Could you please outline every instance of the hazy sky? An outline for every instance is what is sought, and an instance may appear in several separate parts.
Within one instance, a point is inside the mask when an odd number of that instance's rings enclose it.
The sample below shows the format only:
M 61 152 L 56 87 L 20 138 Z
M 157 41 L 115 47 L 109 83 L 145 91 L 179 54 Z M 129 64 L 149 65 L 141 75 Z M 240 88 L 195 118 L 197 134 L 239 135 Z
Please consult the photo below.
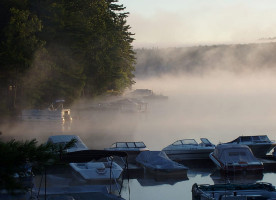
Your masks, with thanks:
M 152 47 L 179 46 L 203 44 L 238 43 L 243 43 L 260 42 L 260 38 L 276 37 L 276 0 L 169 0 L 120 0 L 118 1 L 126 7 L 126 11 L 130 12 L 128 19 L 128 24 L 132 27 L 131 32 L 135 33 L 135 42 L 133 43 L 135 47 Z

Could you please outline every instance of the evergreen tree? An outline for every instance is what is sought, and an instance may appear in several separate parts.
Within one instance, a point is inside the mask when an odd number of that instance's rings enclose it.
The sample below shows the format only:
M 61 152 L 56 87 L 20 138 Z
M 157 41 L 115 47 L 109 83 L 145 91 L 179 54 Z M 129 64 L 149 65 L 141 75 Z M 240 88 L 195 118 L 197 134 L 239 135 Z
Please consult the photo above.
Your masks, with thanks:
M 39 105 L 46 105 L 56 99 L 61 98 L 65 99 L 67 103 L 71 103 L 82 95 L 86 97 L 93 97 L 104 93 L 110 90 L 121 92 L 127 87 L 130 87 L 133 83 L 134 73 L 135 55 L 131 44 L 133 40 L 132 35 L 129 31 L 130 27 L 126 24 L 126 20 L 128 13 L 124 12 L 125 8 L 115 0 L 26 0 L 22 1 L 16 0 L 5 0 L 0 3 L 1 18 L 0 31 L 1 40 L 0 47 L 0 70 L 1 94 L 7 93 L 6 100 L 10 97 L 11 107 L 14 107 L 16 100 L 16 96 L 20 95 L 23 107 L 35 107 Z M 3 106 L 5 102 L 0 102 Z

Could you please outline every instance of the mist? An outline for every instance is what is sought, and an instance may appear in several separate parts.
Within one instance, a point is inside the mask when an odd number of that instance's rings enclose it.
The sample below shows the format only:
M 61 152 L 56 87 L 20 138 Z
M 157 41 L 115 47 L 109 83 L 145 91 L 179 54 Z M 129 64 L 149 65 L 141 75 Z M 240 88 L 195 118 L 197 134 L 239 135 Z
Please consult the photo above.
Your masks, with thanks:
M 79 135 L 90 149 L 103 149 L 108 147 L 113 143 L 123 141 L 143 141 L 151 150 L 159 150 L 179 139 L 193 138 L 198 140 L 204 136 L 216 144 L 230 141 L 241 135 L 251 135 L 266 134 L 275 141 L 276 123 L 276 113 L 275 109 L 276 95 L 276 82 L 275 59 L 272 52 L 276 49 L 275 43 L 270 44 L 218 46 L 186 48 L 141 50 L 137 53 L 136 78 L 132 90 L 139 89 L 151 89 L 155 94 L 168 96 L 167 100 L 143 100 L 147 105 L 147 112 L 124 112 L 112 109 L 112 105 L 117 105 L 117 102 L 123 99 L 131 99 L 130 90 L 121 96 L 102 96 L 92 100 L 82 99 L 78 100 L 70 107 L 73 120 L 72 124 L 61 124 L 53 122 L 23 122 L 19 120 L 15 122 L 2 124 L 0 128 L 2 139 L 7 140 L 13 139 L 23 140 L 36 138 L 40 144 L 46 142 L 49 136 L 60 134 L 72 134 Z
M 130 14 L 128 19 L 128 23 L 132 27 L 131 31 L 135 34 L 134 46 L 137 48 L 146 47 L 171 47 L 192 46 L 201 44 L 220 44 L 249 43 L 256 42 L 261 38 L 274 37 L 276 33 L 275 24 L 275 1 L 270 0 L 262 1 L 250 1 L 246 0 L 226 1 L 209 0 L 201 1 L 193 1 L 189 0 L 185 1 L 174 0 L 169 2 L 167 1 L 153 1 L 149 2 L 144 0 L 134 1 L 120 0 L 126 7 Z
M 174 141 L 179 139 L 190 138 L 198 139 L 205 136 L 215 143 L 230 141 L 241 135 L 248 135 L 267 134 L 271 139 L 275 139 L 275 123 L 276 117 L 274 107 L 276 95 L 275 86 L 275 75 L 268 72 L 238 75 L 227 72 L 215 72 L 206 76 L 171 76 L 137 82 L 137 88 L 144 88 L 150 85 L 154 90 L 169 96 L 169 101 L 153 105 L 151 114 L 151 120 L 140 132 L 146 132 L 146 129 L 155 129 L 151 133 L 156 135 L 151 137 L 157 140 L 151 141 L 155 146 L 159 145 L 163 146 Z
M 102 149 L 110 146 L 112 143 L 122 141 L 143 141 L 152 150 L 159 150 L 179 139 L 192 138 L 197 139 L 205 137 L 214 143 L 227 142 L 241 135 L 248 135 L 267 134 L 271 139 L 275 139 L 276 125 L 275 123 L 276 119 L 275 107 L 276 97 L 276 85 L 275 74 L 268 70 L 264 70 L 260 72 L 243 73 L 239 75 L 226 71 L 213 71 L 203 75 L 199 75 L 181 74 L 177 76 L 168 75 L 156 78 L 141 79 L 137 79 L 133 89 L 151 89 L 157 94 L 162 94 L 168 96 L 168 100 L 148 101 L 147 112 L 137 113 L 139 112 L 97 111 L 91 108 L 99 103 L 116 101 L 117 97 L 110 99 L 106 97 L 95 100 L 82 100 L 76 103 L 71 107 L 73 119 L 73 122 L 69 128 L 61 124 L 47 123 L 20 122 L 12 125 L 6 124 L 0 128 L 3 133 L 2 137 L 6 139 L 29 139 L 36 138 L 41 143 L 46 142 L 50 135 L 61 134 L 78 134 L 91 149 Z M 127 98 L 127 94 L 120 98 Z

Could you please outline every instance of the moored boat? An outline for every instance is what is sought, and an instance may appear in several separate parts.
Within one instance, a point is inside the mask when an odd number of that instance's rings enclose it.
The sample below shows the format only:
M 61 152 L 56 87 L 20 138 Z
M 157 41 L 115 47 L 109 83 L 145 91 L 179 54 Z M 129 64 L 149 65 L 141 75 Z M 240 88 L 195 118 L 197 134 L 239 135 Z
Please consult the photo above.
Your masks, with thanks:
M 106 151 L 89 150 L 87 146 L 82 141 L 79 136 L 73 135 L 55 135 L 49 137 L 48 142 L 64 146 L 69 142 L 74 139 L 76 141 L 73 147 L 67 149 L 67 155 L 61 155 L 62 159 L 67 157 L 68 160 L 68 154 L 72 161 L 68 163 L 72 168 L 74 170 L 82 176 L 85 180 L 104 181 L 112 179 L 119 179 L 123 171 L 123 169 L 114 161 L 105 158 L 109 157 L 115 154 L 111 154 Z M 104 157 L 106 160 L 100 162 L 96 162 L 93 160 L 97 160 Z M 117 154 L 121 154 L 118 151 Z
M 136 158 L 137 163 L 138 163 L 143 166 L 146 170 L 152 173 L 157 174 L 161 176 L 179 177 L 183 177 L 187 178 L 187 172 L 188 168 L 185 166 L 176 162 L 175 162 L 168 158 L 168 156 L 164 153 L 166 152 L 158 151 L 144 151 L 139 154 Z
M 271 200 L 276 199 L 276 191 L 274 186 L 269 183 L 268 183 L 258 182 L 260 183 L 246 184 L 216 184 L 212 185 L 206 184 L 199 185 L 195 183 L 192 187 L 192 199 L 195 200 Z
M 276 147 L 276 142 L 269 139 L 267 135 L 257 135 L 253 136 L 241 136 L 230 142 L 226 143 L 227 144 L 240 144 L 249 146 L 251 150 L 256 157 L 263 157 L 268 153 L 275 147 Z
M 172 144 L 168 146 L 161 150 L 163 151 L 167 154 L 170 159 L 177 161 L 190 160 L 194 160 L 209 159 L 209 154 L 214 151 L 215 147 L 215 145 L 211 143 L 208 139 L 204 138 L 201 138 L 201 144 L 197 143 L 194 139 L 188 139 L 178 140 Z
M 236 145 L 230 144 L 221 144 L 216 146 L 215 150 L 210 155 L 210 159 L 215 163 L 218 168 L 224 171 L 255 171 L 262 170 L 264 169 L 263 164 L 264 163 L 260 162 L 257 158 L 255 158 L 250 149 L 248 146 L 235 144 Z
M 110 148 L 105 148 L 105 150 L 114 151 L 122 151 L 127 153 L 128 157 L 128 162 L 132 163 L 137 161 L 135 160 L 138 154 L 144 151 L 149 151 L 149 150 L 144 143 L 145 142 L 117 142 L 113 144 L 112 145 Z
M 48 142 L 58 145 L 60 145 L 65 146 L 66 144 L 67 143 L 74 139 L 76 141 L 73 147 L 67 149 L 66 151 L 68 152 L 72 152 L 84 150 L 88 150 L 88 148 L 84 143 L 79 136 L 73 135 L 53 135 L 48 138 Z
M 105 161 L 107 162 L 97 162 L 77 163 L 69 163 L 70 166 L 77 172 L 86 180 L 101 181 L 109 181 L 115 179 L 119 179 L 123 171 L 123 169 L 115 162 L 109 161 Z

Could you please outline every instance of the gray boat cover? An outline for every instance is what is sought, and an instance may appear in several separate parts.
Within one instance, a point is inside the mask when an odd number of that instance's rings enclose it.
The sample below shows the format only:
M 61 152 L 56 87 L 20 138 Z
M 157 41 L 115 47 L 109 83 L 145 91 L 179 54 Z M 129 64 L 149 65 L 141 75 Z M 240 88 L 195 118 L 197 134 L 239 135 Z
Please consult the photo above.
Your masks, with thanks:
M 76 141 L 75 145 L 66 151 L 71 152 L 84 150 L 88 150 L 88 148 L 83 142 L 80 138 L 79 136 L 73 135 L 53 135 L 48 138 L 48 142 L 56 144 L 60 144 L 64 145 L 69 142 L 73 139 L 77 140 Z
M 136 162 L 137 162 L 146 167 L 146 168 L 158 170 L 170 172 L 173 171 L 185 170 L 189 169 L 187 167 L 183 165 L 173 161 L 162 151 L 143 151 L 145 152 L 141 152 L 136 158 Z
M 222 145 L 217 145 L 216 150 L 215 148 L 214 154 L 220 161 L 224 163 L 243 162 L 259 162 L 257 158 L 255 158 L 249 147 L 244 145 L 234 144 L 220 144 Z

